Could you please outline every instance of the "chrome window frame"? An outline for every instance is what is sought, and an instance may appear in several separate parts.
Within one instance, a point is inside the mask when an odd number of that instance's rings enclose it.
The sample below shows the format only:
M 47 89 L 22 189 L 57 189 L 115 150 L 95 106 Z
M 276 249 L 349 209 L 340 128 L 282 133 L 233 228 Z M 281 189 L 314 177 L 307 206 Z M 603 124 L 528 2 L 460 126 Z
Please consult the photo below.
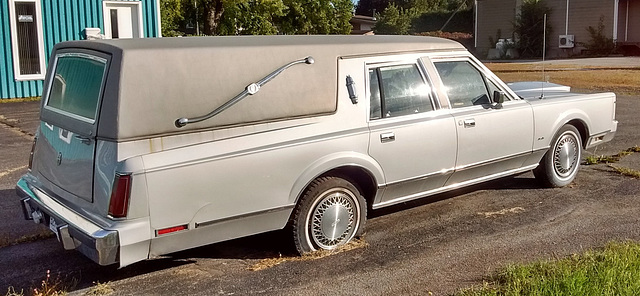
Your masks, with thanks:
M 412 118 L 416 116 L 424 116 L 424 114 L 428 114 L 442 109 L 438 95 L 435 89 L 435 85 L 419 56 L 414 58 L 400 59 L 383 61 L 365 62 L 364 72 L 365 86 L 365 95 L 367 103 L 367 122 L 378 121 L 383 120 L 405 118 L 409 117 Z M 432 110 L 409 115 L 402 115 L 398 117 L 383 117 L 371 119 L 371 110 L 370 95 L 371 97 L 369 71 L 375 69 L 396 66 L 403 66 L 406 65 L 415 65 L 423 81 L 430 88 L 429 93 L 431 102 Z
M 460 52 L 459 54 L 445 53 L 437 53 L 423 57 L 423 60 L 428 59 L 431 66 L 438 76 L 437 79 L 438 87 L 444 89 L 443 83 L 435 66 L 435 63 L 440 62 L 465 61 L 469 62 L 473 67 L 481 73 L 485 82 L 485 86 L 488 90 L 487 80 L 491 82 L 498 87 L 498 89 L 505 94 L 505 104 L 525 101 L 511 90 L 508 86 L 483 64 L 466 52 Z M 451 105 L 447 94 L 444 92 L 444 97 L 449 105 L 449 109 L 463 110 L 470 108 L 481 108 L 481 105 L 461 107 L 462 108 L 453 108 Z
M 110 58 L 101 57 L 87 53 L 81 52 L 63 52 L 55 55 L 52 67 L 51 68 L 52 72 L 46 82 L 47 87 L 43 96 L 44 100 L 43 104 L 43 108 L 56 113 L 93 125 L 97 120 L 104 91 L 108 73 Z M 56 76 L 56 72 L 59 60 L 61 57 L 80 57 L 100 62 L 104 64 L 104 66 L 100 88 L 97 99 L 95 111 L 93 119 L 82 116 L 47 105 L 49 104 L 50 94 L 53 87 L 53 81 Z

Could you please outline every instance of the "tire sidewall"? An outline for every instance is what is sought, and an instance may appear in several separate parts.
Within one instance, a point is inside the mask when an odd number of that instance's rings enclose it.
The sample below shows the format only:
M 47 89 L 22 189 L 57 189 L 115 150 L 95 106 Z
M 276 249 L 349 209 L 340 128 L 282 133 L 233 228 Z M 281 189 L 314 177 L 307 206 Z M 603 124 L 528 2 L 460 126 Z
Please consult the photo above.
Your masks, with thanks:
M 571 183 L 574 179 L 579 169 L 582 155 L 582 145 L 580 133 L 573 125 L 565 125 L 558 131 L 552 141 L 548 152 L 545 157 L 545 163 L 544 165 L 546 177 L 549 184 L 553 187 L 563 187 Z M 578 147 L 577 152 L 577 159 L 573 168 L 571 168 L 571 173 L 565 177 L 560 176 L 555 169 L 554 160 L 556 149 L 559 144 L 559 142 L 566 134 L 574 138 Z
M 294 242 L 299 253 L 306 253 L 322 249 L 315 242 L 312 236 L 311 231 L 312 216 L 316 208 L 324 198 L 334 192 L 345 192 L 355 207 L 354 209 L 355 229 L 347 240 L 337 245 L 332 249 L 347 243 L 362 233 L 366 219 L 366 203 L 357 187 L 348 181 L 338 177 L 324 177 L 313 181 L 305 192 L 301 199 L 295 214 L 293 221 Z

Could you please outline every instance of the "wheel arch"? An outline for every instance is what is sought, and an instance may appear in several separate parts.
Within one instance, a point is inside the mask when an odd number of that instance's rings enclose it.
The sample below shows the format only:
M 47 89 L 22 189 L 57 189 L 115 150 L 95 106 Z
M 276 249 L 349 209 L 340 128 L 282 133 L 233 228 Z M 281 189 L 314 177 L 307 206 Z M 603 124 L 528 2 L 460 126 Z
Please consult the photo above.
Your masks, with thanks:
M 562 127 L 566 125 L 573 125 L 579 132 L 581 139 L 582 148 L 586 147 L 590 133 L 589 127 L 591 122 L 589 115 L 582 110 L 572 108 L 572 109 L 562 112 L 545 128 L 544 119 L 550 119 L 542 117 L 542 123 L 537 123 L 536 126 L 541 128 L 541 132 L 547 130 L 542 134 L 549 133 L 544 137 L 548 137 L 547 145 L 552 145 L 551 141 Z
M 356 166 L 342 166 L 330 170 L 317 177 L 318 178 L 328 176 L 334 176 L 342 178 L 348 181 L 358 188 L 367 203 L 367 206 L 370 208 L 375 199 L 377 191 L 377 185 L 375 179 L 370 172 L 362 167 Z M 304 192 L 304 190 L 300 193 Z
M 301 197 L 312 182 L 318 178 L 326 176 L 334 176 L 344 178 L 356 186 L 363 196 L 369 208 L 374 201 L 379 183 L 384 181 L 384 175 L 381 167 L 377 162 L 367 155 L 352 152 L 348 152 L 325 156 L 309 166 L 305 172 L 297 179 L 292 188 L 290 194 L 290 198 L 291 204 L 297 205 Z
M 573 126 L 579 131 L 581 139 L 582 149 L 586 148 L 589 136 L 589 130 L 588 126 L 583 120 L 579 119 L 574 119 L 565 123 L 565 125 L 571 125 Z M 558 130 L 562 127 L 561 125 L 558 129 Z M 556 131 L 557 134 L 557 129 Z

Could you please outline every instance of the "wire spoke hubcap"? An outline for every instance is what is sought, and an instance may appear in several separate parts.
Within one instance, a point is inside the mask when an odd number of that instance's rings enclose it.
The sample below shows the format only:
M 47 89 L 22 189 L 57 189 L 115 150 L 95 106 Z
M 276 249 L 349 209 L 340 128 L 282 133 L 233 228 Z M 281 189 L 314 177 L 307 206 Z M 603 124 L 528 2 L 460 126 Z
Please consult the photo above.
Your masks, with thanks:
M 322 249 L 331 249 L 346 242 L 352 238 L 355 228 L 355 212 L 356 205 L 350 193 L 341 191 L 331 193 L 326 196 L 318 203 L 313 212 L 310 227 L 312 237 L 315 243 Z
M 554 152 L 554 168 L 556 172 L 560 177 L 564 178 L 570 176 L 573 172 L 579 160 L 579 150 L 580 148 L 575 137 L 569 134 L 566 134 L 561 137 L 556 146 Z

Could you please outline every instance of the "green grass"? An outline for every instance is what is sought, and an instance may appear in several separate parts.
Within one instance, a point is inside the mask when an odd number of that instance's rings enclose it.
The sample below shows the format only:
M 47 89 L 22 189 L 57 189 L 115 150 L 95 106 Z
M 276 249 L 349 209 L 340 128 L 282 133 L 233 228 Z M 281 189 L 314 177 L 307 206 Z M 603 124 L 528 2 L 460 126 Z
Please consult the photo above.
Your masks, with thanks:
M 511 265 L 488 280 L 481 286 L 464 290 L 458 293 L 458 296 L 511 295 L 640 295 L 640 244 L 633 242 L 617 243 L 612 241 L 603 250 L 589 251 L 579 255 L 576 254 L 563 259 L 548 261 L 542 261 L 521 265 Z
M 629 148 L 618 153 L 614 155 L 591 155 L 586 157 L 585 162 L 586 165 L 591 165 L 603 163 L 607 164 L 611 163 L 615 163 L 619 161 L 624 157 L 632 154 L 636 152 L 640 152 L 640 148 L 638 145 L 633 147 Z
M 609 165 L 612 168 L 617 172 L 625 176 L 631 177 L 635 178 L 640 179 L 640 171 L 638 170 L 633 169 L 624 167 Z

